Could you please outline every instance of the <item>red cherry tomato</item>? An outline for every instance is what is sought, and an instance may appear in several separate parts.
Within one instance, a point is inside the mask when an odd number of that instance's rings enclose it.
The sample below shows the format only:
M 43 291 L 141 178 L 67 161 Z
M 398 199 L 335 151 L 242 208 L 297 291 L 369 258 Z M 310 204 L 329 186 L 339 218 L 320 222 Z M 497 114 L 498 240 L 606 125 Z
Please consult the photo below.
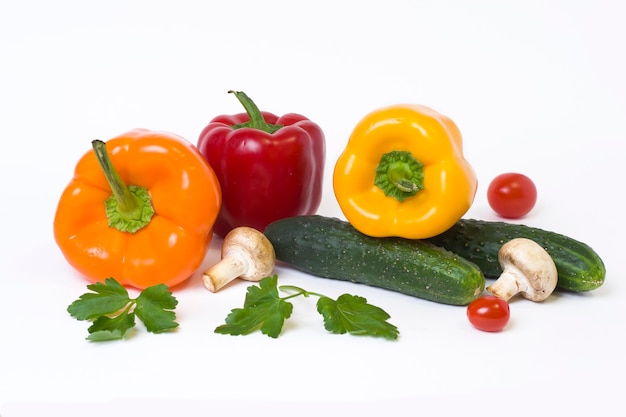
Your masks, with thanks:
M 502 299 L 492 295 L 487 295 L 478 298 L 469 304 L 467 308 L 467 316 L 472 325 L 478 329 L 489 332 L 497 332 L 502 330 L 508 322 L 510 317 L 510 310 L 508 302 Z
M 492 209 L 499 215 L 506 218 L 519 218 L 524 216 L 530 212 L 535 205 L 537 198 L 537 192 L 534 182 L 528 177 L 519 173 L 505 173 L 495 177 L 490 184 L 488 188 L 487 195 L 488 201 Z

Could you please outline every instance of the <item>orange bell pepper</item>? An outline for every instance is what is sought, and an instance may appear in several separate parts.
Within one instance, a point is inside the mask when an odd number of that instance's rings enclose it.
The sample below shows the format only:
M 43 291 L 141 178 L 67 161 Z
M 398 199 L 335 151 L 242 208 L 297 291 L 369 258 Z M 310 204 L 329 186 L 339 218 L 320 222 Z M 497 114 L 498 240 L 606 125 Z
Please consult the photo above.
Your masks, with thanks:
M 194 145 L 173 134 L 136 129 L 109 140 L 106 144 L 97 140 L 92 142 L 93 146 L 78 162 L 73 178 L 62 193 L 54 219 L 54 235 L 56 242 L 69 264 L 92 282 L 101 281 L 112 276 L 123 285 L 142 289 L 155 284 L 174 286 L 188 279 L 196 270 L 203 260 L 213 235 L 212 229 L 221 206 L 221 192 L 216 175 Z
M 452 120 L 427 107 L 418 105 L 396 105 L 376 110 L 364 117 L 357 125 L 350 136 L 347 146 L 336 162 L 333 178 L 335 196 L 347 220 L 360 232 L 375 237 L 387 237 L 392 236 L 416 239 L 428 238 L 444 232 L 457 222 L 467 211 L 473 202 L 477 188 L 477 178 L 470 164 L 464 159 L 461 133 Z

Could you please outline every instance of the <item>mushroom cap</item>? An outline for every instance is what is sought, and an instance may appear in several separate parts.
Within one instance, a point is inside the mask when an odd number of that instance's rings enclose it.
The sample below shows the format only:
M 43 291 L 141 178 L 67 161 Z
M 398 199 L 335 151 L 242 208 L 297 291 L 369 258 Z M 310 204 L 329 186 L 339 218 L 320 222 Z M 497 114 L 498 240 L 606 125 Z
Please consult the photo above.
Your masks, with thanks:
M 269 275 L 273 270 L 275 263 L 275 251 L 273 246 L 263 233 L 251 227 L 241 226 L 232 230 L 225 236 L 221 251 L 222 258 L 230 257 L 229 255 L 237 255 L 244 259 L 248 266 L 247 271 L 240 276 L 240 278 L 252 281 L 258 281 Z
M 500 264 L 504 270 L 513 268 L 518 271 L 517 280 L 519 291 L 524 297 L 534 301 L 543 301 L 555 290 L 558 278 L 558 272 L 555 264 L 552 258 L 549 254 L 543 247 L 533 240 L 526 238 L 514 238 L 503 245 L 499 250 L 498 257 Z

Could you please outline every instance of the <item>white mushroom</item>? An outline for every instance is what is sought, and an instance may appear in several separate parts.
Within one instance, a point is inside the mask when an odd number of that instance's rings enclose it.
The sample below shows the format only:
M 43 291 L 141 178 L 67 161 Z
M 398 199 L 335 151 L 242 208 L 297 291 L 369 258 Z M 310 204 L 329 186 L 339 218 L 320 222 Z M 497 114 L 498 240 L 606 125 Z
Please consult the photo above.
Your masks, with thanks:
M 498 258 L 503 271 L 499 278 L 491 285 L 486 288 L 492 294 L 507 301 L 518 293 L 532 301 L 542 301 L 552 294 L 557 285 L 558 273 L 554 261 L 544 248 L 534 241 L 526 238 L 515 238 L 505 243 L 499 250 Z
M 273 270 L 275 263 L 275 251 L 270 241 L 258 230 L 248 227 L 236 227 L 225 236 L 221 251 L 221 260 L 216 264 L 203 273 L 203 281 L 206 288 L 212 292 L 216 292 L 225 285 L 236 278 L 240 278 L 249 281 L 259 281 L 270 274 Z

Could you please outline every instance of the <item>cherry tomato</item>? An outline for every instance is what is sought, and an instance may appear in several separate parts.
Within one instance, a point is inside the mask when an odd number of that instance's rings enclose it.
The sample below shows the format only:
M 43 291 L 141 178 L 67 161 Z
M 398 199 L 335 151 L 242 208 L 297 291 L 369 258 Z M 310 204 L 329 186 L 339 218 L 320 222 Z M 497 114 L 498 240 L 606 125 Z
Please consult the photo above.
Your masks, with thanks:
M 497 332 L 502 330 L 508 322 L 510 317 L 510 310 L 508 302 L 502 299 L 492 295 L 487 295 L 478 298 L 469 304 L 467 308 L 467 316 L 472 325 L 478 329 L 489 332 Z
M 530 212 L 535 205 L 537 198 L 537 192 L 534 182 L 528 177 L 519 173 L 505 173 L 497 176 L 493 179 L 488 188 L 487 195 L 488 201 L 492 209 L 499 215 L 506 218 L 519 218 L 524 216 Z

